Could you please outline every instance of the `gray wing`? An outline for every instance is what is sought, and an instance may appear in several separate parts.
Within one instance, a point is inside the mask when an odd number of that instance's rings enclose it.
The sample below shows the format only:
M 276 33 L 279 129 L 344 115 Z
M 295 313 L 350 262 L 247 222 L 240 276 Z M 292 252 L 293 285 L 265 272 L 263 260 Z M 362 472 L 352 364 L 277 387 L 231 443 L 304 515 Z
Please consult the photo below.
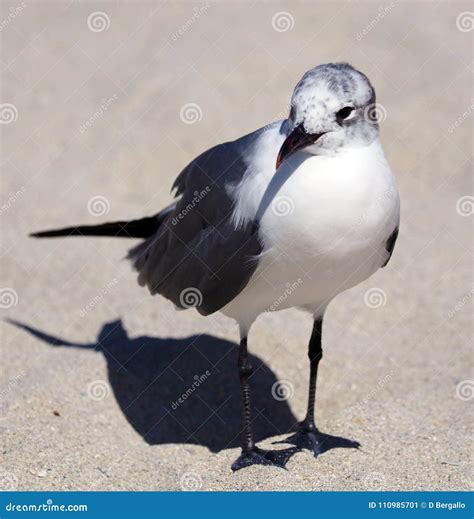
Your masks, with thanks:
M 205 152 L 185 168 L 176 180 L 173 186 L 181 196 L 155 235 L 130 252 L 130 257 L 139 273 L 139 284 L 147 286 L 152 294 L 158 293 L 169 299 L 181 308 L 196 307 L 201 314 L 208 315 L 220 309 L 229 302 L 245 287 L 257 266 L 257 258 L 263 249 L 258 234 L 258 226 L 254 221 L 236 229 L 231 220 L 233 202 L 228 188 L 240 182 L 246 170 L 246 165 L 243 159 L 244 153 L 253 140 L 251 134 L 236 141 L 219 145 Z

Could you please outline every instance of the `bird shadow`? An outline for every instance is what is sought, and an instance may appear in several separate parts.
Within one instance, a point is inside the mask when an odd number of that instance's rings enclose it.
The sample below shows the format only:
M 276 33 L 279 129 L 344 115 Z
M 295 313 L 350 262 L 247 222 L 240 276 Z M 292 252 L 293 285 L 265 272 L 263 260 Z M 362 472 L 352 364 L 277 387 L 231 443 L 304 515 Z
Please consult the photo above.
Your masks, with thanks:
M 45 333 L 21 322 L 9 320 L 11 324 L 21 328 L 52 347 L 76 348 L 91 350 L 103 355 L 107 362 L 109 384 L 124 415 L 132 427 L 150 445 L 171 443 L 198 444 L 206 447 L 212 452 L 240 446 L 241 418 L 240 388 L 237 370 L 238 344 L 207 335 L 197 335 L 179 339 L 143 336 L 134 338 L 129 337 L 121 320 L 106 323 L 102 328 L 95 342 L 88 344 L 75 343 Z M 253 430 L 256 441 L 290 432 L 297 421 L 286 401 L 276 400 L 272 395 L 272 389 L 278 381 L 272 370 L 259 357 L 251 356 L 254 372 L 255 388 L 252 393 L 253 415 Z
M 104 324 L 95 342 L 87 344 L 75 343 L 48 334 L 18 321 L 8 319 L 9 323 L 20 328 L 53 347 L 86 349 L 104 355 L 107 365 L 109 383 L 120 409 L 134 430 L 150 445 L 173 443 L 205 445 L 212 453 L 239 446 L 242 429 L 240 387 L 237 371 L 238 344 L 209 335 L 196 335 L 180 339 L 143 336 L 134 338 L 129 337 L 120 319 Z M 250 355 L 253 368 L 254 388 L 252 394 L 253 416 L 252 427 L 255 441 L 259 442 L 270 437 L 289 433 L 297 430 L 297 421 L 286 401 L 273 397 L 278 391 L 279 381 L 271 369 L 258 357 Z M 320 440 L 319 455 L 334 448 L 358 448 L 359 444 L 346 438 L 324 434 Z M 282 467 L 300 449 L 291 437 L 273 443 L 294 445 L 280 451 L 283 460 Z

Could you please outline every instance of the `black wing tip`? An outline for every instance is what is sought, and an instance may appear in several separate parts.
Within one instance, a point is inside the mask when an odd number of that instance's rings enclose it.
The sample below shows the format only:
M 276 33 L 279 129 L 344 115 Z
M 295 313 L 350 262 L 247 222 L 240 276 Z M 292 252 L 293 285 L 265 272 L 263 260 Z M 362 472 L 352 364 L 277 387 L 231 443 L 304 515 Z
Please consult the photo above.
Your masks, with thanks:
M 163 221 L 174 208 L 174 204 L 154 216 L 146 217 L 136 220 L 110 222 L 96 225 L 84 225 L 29 233 L 29 237 L 38 238 L 69 237 L 74 236 L 117 237 L 126 238 L 147 238 L 151 236 L 156 232 Z
M 67 232 L 61 231 L 40 231 L 38 232 L 34 232 L 29 234 L 28 236 L 34 238 L 41 238 L 56 237 L 67 236 L 71 233 Z
M 46 232 L 45 231 L 42 231 L 38 232 L 33 232 L 28 234 L 28 237 L 37 238 L 45 237 Z
M 91 229 L 87 227 L 67 227 L 69 228 L 52 229 L 50 230 L 33 232 L 29 234 L 29 237 L 38 238 L 65 237 L 82 235 L 86 235 L 86 231 Z

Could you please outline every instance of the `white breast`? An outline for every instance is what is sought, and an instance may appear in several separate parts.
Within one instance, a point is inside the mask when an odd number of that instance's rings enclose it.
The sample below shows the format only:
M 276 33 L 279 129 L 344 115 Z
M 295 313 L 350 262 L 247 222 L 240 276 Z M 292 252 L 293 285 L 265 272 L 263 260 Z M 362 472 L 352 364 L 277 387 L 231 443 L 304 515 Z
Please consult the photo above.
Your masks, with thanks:
M 268 167 L 256 174 L 257 179 L 247 178 L 238 196 L 245 197 L 247 191 L 253 194 L 245 201 L 254 200 L 254 207 L 246 207 L 246 214 L 260 221 L 260 233 L 264 246 L 257 269 L 247 286 L 223 311 L 226 315 L 251 323 L 259 313 L 296 306 L 306 308 L 314 312 L 325 307 L 337 294 L 361 282 L 377 270 L 388 256 L 384 244 L 399 222 L 399 199 L 397 187 L 385 158 L 379 140 L 369 146 L 349 149 L 335 156 L 312 156 L 300 153 L 280 167 L 277 175 Z

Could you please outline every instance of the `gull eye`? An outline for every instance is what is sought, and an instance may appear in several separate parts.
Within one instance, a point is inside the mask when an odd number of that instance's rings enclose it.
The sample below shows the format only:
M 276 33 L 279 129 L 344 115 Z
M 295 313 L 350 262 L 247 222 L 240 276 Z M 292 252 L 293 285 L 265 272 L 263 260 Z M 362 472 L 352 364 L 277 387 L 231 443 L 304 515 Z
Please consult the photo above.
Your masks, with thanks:
M 346 119 L 353 113 L 354 109 L 353 107 L 347 106 L 339 110 L 336 115 L 339 120 L 344 120 Z

